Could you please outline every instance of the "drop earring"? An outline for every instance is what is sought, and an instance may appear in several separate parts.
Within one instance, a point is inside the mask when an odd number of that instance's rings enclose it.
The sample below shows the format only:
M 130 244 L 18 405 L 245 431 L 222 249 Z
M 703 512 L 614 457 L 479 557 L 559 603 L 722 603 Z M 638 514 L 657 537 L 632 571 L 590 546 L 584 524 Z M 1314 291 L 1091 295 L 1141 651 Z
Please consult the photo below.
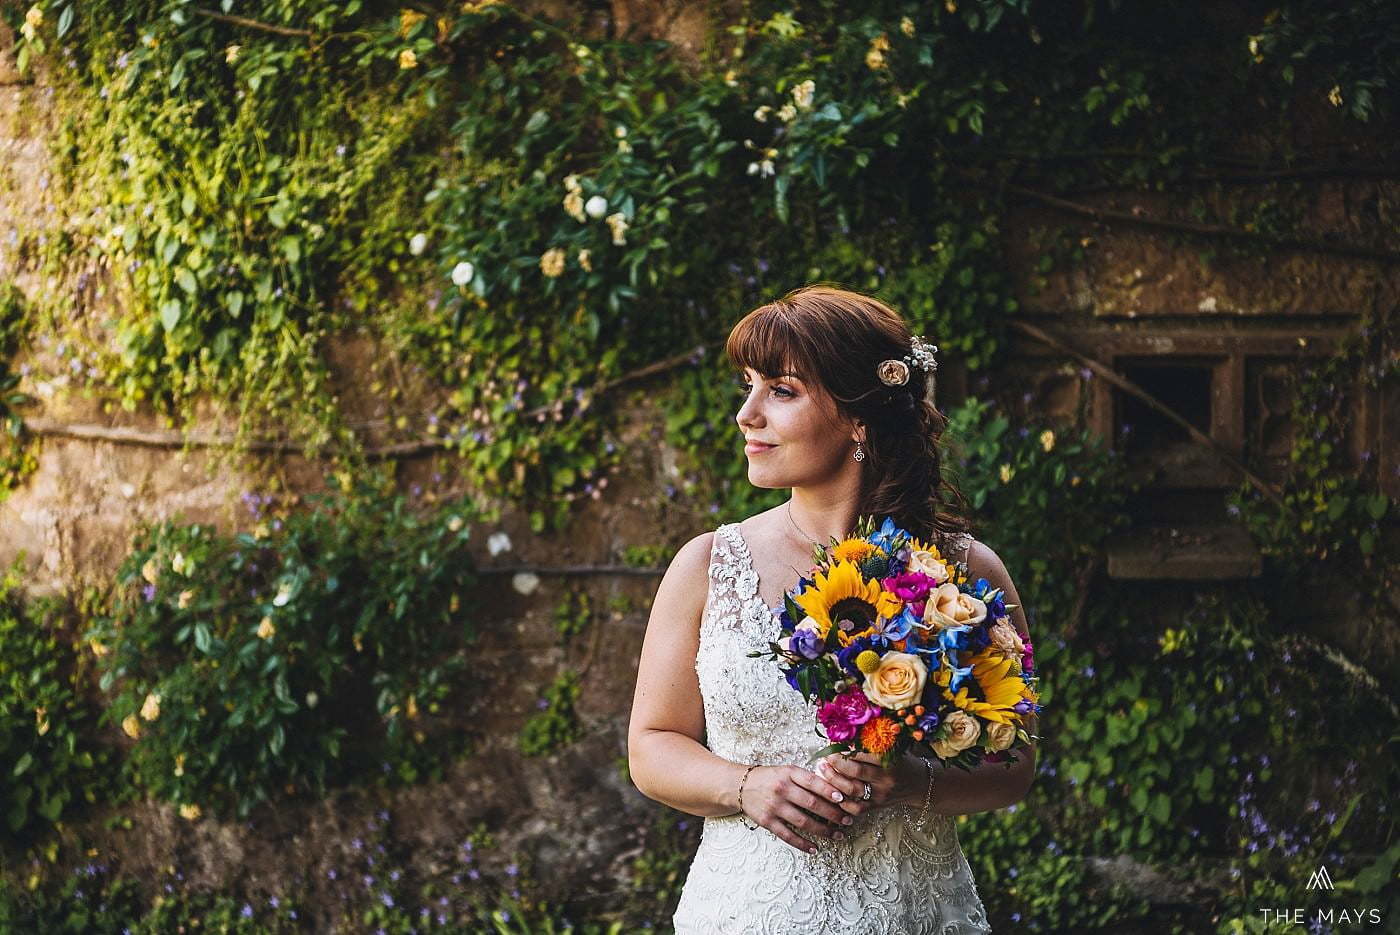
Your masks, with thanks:
M 860 442 L 858 442 L 853 457 L 855 461 L 863 461 L 865 458 L 865 453 Z

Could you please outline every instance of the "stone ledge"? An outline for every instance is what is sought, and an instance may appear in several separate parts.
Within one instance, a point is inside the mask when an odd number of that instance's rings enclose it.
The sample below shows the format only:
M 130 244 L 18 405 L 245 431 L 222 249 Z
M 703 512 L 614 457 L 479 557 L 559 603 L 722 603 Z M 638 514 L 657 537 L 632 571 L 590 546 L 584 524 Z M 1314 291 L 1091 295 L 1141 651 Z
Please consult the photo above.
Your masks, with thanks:
M 1230 523 L 1184 523 L 1167 525 L 1145 525 L 1111 536 L 1106 544 L 1108 576 L 1112 578 L 1199 581 L 1226 580 L 1257 577 L 1262 571 L 1262 560 L 1256 547 L 1244 529 Z

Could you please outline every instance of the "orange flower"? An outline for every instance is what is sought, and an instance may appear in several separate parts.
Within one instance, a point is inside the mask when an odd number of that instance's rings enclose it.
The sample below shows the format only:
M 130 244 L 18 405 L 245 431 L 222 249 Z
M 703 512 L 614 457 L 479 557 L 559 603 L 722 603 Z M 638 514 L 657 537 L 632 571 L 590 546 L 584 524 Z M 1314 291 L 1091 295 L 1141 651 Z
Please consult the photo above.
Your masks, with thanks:
M 860 538 L 847 538 L 831 548 L 831 554 L 834 561 L 842 561 L 858 563 L 877 551 L 875 546 Z
M 862 728 L 860 734 L 860 741 L 865 750 L 873 754 L 882 755 L 890 750 L 898 736 L 900 731 L 900 725 L 891 719 L 884 717 L 877 717 L 866 723 Z

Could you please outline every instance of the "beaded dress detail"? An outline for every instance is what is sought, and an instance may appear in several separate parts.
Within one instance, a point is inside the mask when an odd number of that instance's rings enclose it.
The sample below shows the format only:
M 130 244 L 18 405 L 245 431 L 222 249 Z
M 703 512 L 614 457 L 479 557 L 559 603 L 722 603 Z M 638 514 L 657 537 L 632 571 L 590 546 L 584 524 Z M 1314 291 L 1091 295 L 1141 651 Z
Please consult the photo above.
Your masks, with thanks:
M 920 806 L 886 806 L 857 817 L 842 841 L 815 838 L 816 854 L 802 853 L 763 828 L 748 830 L 738 814 L 705 819 L 699 848 L 690 868 L 673 921 L 677 935 L 728 933 L 748 935 L 961 935 L 991 931 L 951 816 L 933 814 L 924 829 L 915 828 Z M 747 656 L 750 651 L 767 649 L 778 625 L 758 592 L 758 575 L 737 523 L 720 526 L 715 533 L 696 666 L 703 699 L 707 748 L 721 757 L 744 764 L 805 766 L 808 757 L 826 744 L 815 730 L 814 710 L 786 683 L 771 659 Z

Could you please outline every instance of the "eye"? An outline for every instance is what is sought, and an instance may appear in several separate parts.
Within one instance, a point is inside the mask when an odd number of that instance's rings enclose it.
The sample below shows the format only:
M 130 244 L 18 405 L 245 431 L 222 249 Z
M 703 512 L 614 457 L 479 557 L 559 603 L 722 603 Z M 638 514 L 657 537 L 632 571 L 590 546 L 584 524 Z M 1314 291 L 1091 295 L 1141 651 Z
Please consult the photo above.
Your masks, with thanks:
M 742 380 L 735 380 L 735 386 L 736 392 L 742 396 L 746 396 L 751 392 L 752 384 Z M 781 386 L 775 386 L 772 392 L 782 398 L 788 398 L 796 395 L 785 387 Z

